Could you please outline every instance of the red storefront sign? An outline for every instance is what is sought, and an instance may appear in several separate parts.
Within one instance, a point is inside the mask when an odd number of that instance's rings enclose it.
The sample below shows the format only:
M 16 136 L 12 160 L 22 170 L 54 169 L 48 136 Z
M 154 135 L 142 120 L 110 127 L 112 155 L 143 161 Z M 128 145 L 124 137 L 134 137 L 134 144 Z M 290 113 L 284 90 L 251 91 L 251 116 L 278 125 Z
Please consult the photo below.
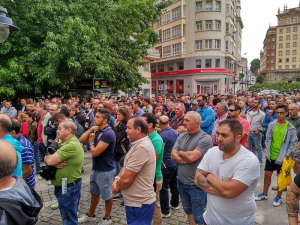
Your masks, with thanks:
M 152 76 L 161 76 L 176 75 L 187 74 L 204 73 L 225 73 L 229 74 L 234 75 L 234 71 L 232 71 L 225 69 L 214 68 L 212 69 L 200 69 L 186 70 L 172 71 L 166 72 L 152 73 Z

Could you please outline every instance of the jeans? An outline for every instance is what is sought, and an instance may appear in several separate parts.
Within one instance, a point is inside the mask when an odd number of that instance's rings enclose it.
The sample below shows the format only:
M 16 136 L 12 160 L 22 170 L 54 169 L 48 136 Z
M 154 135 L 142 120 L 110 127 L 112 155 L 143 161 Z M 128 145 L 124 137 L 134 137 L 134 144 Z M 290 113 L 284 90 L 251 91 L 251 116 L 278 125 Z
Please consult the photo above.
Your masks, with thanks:
M 203 216 L 204 210 L 206 203 L 207 199 L 206 201 L 207 196 L 206 192 L 199 188 L 195 185 L 187 185 L 177 180 L 178 182 L 178 189 L 184 210 L 187 215 L 193 215 L 195 223 L 198 224 L 203 224 L 204 222 Z
M 114 161 L 115 167 L 115 176 L 119 176 L 118 175 L 122 167 L 121 166 L 118 161 Z
M 254 144 L 256 152 L 257 151 L 259 162 L 262 163 L 262 157 L 263 157 L 261 141 L 262 139 L 262 135 L 261 133 L 258 135 L 253 134 L 255 133 L 250 133 L 248 140 L 248 148 L 251 152 L 253 142 Z
M 62 218 L 63 225 L 74 225 L 78 224 L 78 219 L 77 214 L 79 203 L 80 197 L 80 193 L 82 182 L 81 180 L 80 182 L 75 185 L 71 187 L 67 188 L 67 194 L 62 195 L 62 191 L 61 187 L 58 191 L 55 191 L 55 195 L 58 201 L 58 204 L 59 208 Z
M 40 168 L 40 164 L 39 151 L 39 144 L 37 141 L 33 143 L 34 153 L 34 158 L 36 173 L 39 172 Z
M 155 206 L 155 202 L 153 202 L 153 203 L 149 205 L 143 204 L 142 207 L 136 207 L 126 206 L 126 212 L 127 224 L 130 225 L 151 225 L 154 213 Z
M 160 199 L 159 197 L 161 188 L 162 188 L 163 178 L 159 179 L 161 180 L 156 180 L 156 203 L 154 212 L 153 221 L 153 225 L 161 225 L 162 223 L 162 216 L 161 212 Z
M 163 214 L 169 214 L 170 212 L 170 203 L 172 207 L 177 207 L 179 204 L 179 194 L 177 186 L 177 166 L 174 167 L 164 168 L 161 169 L 163 176 L 163 181 L 162 188 L 160 192 L 160 198 L 161 210 Z M 169 200 L 169 194 L 168 190 L 170 186 L 171 195 L 171 203 Z
M 47 150 L 44 144 L 43 143 L 39 143 L 39 148 L 40 152 L 39 150 L 40 154 L 42 163 L 43 161 L 44 163 L 44 159 L 47 153 Z

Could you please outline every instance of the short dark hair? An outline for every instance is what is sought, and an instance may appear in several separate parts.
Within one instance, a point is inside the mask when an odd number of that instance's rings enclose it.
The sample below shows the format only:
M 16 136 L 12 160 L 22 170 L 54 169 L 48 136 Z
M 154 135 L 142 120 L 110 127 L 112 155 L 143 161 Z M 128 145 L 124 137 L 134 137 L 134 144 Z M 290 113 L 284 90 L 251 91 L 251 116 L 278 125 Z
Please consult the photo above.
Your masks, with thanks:
M 132 117 L 128 120 L 135 120 L 133 121 L 133 125 L 134 129 L 137 129 L 139 126 L 141 129 L 141 133 L 147 135 L 148 135 L 149 129 L 148 131 L 148 126 L 146 122 L 146 121 L 141 118 L 137 116 L 133 116 L 135 117 Z
M 274 97 L 269 97 L 271 96 L 267 97 L 267 99 L 271 99 L 272 102 L 273 98 Z
M 288 107 L 285 105 L 278 105 L 276 108 L 276 110 L 280 108 L 284 109 L 287 113 L 288 111 Z
M 130 109 L 133 109 L 133 105 L 130 103 L 125 104 L 130 107 L 132 108 Z
M 2 128 L 3 132 L 8 133 L 10 133 L 12 129 L 12 123 L 10 119 L 11 118 L 1 117 L 0 118 L 0 127 Z
M 70 117 L 70 111 L 66 106 L 62 106 L 60 109 L 60 113 L 63 114 L 68 118 Z
M 234 106 L 235 110 L 239 110 L 241 113 L 241 106 L 240 108 L 239 104 L 235 103 L 231 105 Z
M 97 112 L 103 115 L 103 118 L 107 120 L 107 123 L 109 123 L 111 116 L 111 114 L 109 110 L 105 109 L 98 109 Z
M 141 116 L 144 117 L 145 117 L 147 121 L 148 124 L 152 123 L 152 127 L 155 128 L 157 123 L 157 120 L 154 114 L 150 113 L 145 113 Z
M 203 95 L 198 96 L 203 98 L 201 99 L 204 100 L 207 102 L 207 96 Z
M 150 99 L 149 98 L 145 98 L 144 101 L 148 103 L 149 105 L 150 103 Z
M 15 131 L 17 135 L 18 134 L 20 133 L 21 125 L 21 124 L 17 119 L 13 118 L 11 119 L 12 123 L 12 131 Z
M 242 135 L 243 132 L 243 128 L 241 124 L 238 120 L 231 119 L 227 119 L 219 123 L 219 127 L 222 126 L 226 125 L 230 127 L 230 129 L 234 135 L 235 138 L 238 135 Z
M 137 104 L 138 106 L 139 108 L 141 104 L 140 100 L 134 100 L 134 104 Z

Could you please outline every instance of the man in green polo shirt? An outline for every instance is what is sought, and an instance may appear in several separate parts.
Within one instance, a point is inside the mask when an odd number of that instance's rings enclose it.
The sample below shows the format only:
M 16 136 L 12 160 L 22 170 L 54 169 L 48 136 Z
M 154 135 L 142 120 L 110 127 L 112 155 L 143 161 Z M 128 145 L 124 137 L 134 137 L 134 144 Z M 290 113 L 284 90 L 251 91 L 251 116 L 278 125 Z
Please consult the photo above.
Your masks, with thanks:
M 46 164 L 51 166 L 55 166 L 57 169 L 55 176 L 55 180 L 51 180 L 51 182 L 55 187 L 55 195 L 58 201 L 58 204 L 62 218 L 63 224 L 78 224 L 77 212 L 79 204 L 80 196 L 80 191 L 82 182 L 81 179 L 81 172 L 84 160 L 84 152 L 81 144 L 75 135 L 77 131 L 76 125 L 72 120 L 67 120 L 59 124 L 57 132 L 58 137 L 61 141 L 58 143 L 59 149 L 54 154 L 45 156 L 45 160 Z M 66 193 L 63 193 L 62 189 L 62 181 L 63 177 L 67 179 L 67 188 Z
M 159 195 L 160 191 L 162 188 L 163 179 L 162 178 L 161 165 L 163 160 L 164 148 L 163 140 L 162 139 L 155 129 L 157 122 L 157 120 L 154 114 L 150 113 L 144 113 L 142 116 L 145 121 L 147 122 L 148 126 L 149 133 L 148 136 L 152 143 L 154 147 L 156 155 L 156 202 L 153 219 L 153 225 L 161 225 L 162 223 L 162 217 L 160 203 Z

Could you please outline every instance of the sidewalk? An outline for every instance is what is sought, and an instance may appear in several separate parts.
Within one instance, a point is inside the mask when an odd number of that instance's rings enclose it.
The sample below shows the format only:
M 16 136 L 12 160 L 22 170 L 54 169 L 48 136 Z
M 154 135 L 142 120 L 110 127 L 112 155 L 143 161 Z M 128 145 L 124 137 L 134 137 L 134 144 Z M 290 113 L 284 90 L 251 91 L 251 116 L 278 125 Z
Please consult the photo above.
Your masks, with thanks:
M 287 225 L 288 221 L 285 203 L 286 193 L 285 191 L 282 196 L 283 204 L 279 207 L 272 207 L 273 198 L 277 195 L 275 191 L 269 190 L 269 199 L 261 202 L 257 202 L 257 207 L 256 224 L 263 225 Z M 54 189 L 49 187 L 47 180 L 37 180 L 36 190 L 40 195 L 43 200 L 44 207 L 39 216 L 39 222 L 36 224 L 42 225 L 51 224 L 55 225 L 62 224 L 59 209 L 53 210 L 49 206 L 56 202 L 56 199 L 53 193 Z M 92 166 L 92 157 L 90 152 L 85 152 L 84 167 L 83 181 L 81 194 L 80 205 L 78 216 L 82 216 L 88 211 L 90 203 L 89 182 L 89 177 Z M 111 217 L 114 225 L 125 225 L 126 223 L 125 207 L 120 206 L 121 201 L 114 201 Z M 163 224 L 173 224 L 179 225 L 188 224 L 186 216 L 180 204 L 180 210 L 172 210 L 170 218 L 163 219 Z M 98 224 L 104 215 L 104 202 L 100 199 L 96 212 L 96 222 L 90 223 L 83 223 L 86 224 Z M 262 191 L 263 185 L 263 177 L 264 171 L 262 166 L 261 177 L 255 192 L 256 196 Z M 276 177 L 275 173 L 272 178 L 272 182 L 271 186 L 275 186 L 277 177 Z

